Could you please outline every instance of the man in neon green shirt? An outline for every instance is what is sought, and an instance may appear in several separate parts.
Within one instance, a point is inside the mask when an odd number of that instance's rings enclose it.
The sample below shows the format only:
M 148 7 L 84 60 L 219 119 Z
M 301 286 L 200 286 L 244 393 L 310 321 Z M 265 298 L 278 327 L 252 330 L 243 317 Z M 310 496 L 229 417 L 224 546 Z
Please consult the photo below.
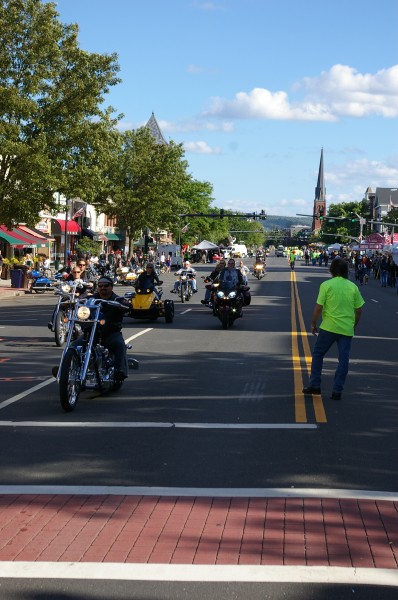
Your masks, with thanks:
M 364 302 L 357 286 L 352 282 L 348 280 L 348 264 L 344 259 L 337 257 L 331 262 L 330 271 L 332 278 L 322 283 L 319 290 L 317 301 L 314 308 L 311 325 L 312 334 L 318 336 L 313 351 L 310 381 L 310 385 L 302 390 L 304 394 L 321 394 L 321 377 L 324 357 L 334 342 L 338 345 L 338 364 L 335 374 L 331 399 L 340 400 L 349 368 L 349 359 L 352 339 L 354 335 L 354 330 L 360 319 Z M 317 322 L 322 315 L 322 321 L 318 331 Z

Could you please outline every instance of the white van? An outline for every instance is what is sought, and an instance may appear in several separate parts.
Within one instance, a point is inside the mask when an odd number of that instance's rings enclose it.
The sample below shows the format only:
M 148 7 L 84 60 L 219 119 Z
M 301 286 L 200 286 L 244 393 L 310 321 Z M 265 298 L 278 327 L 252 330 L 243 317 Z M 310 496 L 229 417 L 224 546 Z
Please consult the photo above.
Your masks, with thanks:
M 157 252 L 160 257 L 163 251 L 167 259 L 170 254 L 171 258 L 171 267 L 179 268 L 182 266 L 181 249 L 180 245 L 174 244 L 159 244 L 157 248 Z
M 242 258 L 246 257 L 248 253 L 247 248 L 245 244 L 234 244 L 231 249 L 231 256 L 235 258 Z

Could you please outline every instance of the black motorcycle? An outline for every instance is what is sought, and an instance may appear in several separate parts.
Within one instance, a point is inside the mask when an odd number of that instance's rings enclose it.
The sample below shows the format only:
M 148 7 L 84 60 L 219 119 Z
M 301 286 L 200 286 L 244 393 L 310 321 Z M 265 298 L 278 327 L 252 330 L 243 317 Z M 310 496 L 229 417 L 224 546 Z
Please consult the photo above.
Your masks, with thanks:
M 250 295 L 248 286 L 241 286 L 237 289 L 229 291 L 223 290 L 218 283 L 206 285 L 206 289 L 211 289 L 212 293 L 212 301 L 213 315 L 218 317 L 221 322 L 223 329 L 231 327 L 236 319 L 242 317 L 243 313 L 243 306 L 250 304 Z
M 189 301 L 193 294 L 192 281 L 194 277 L 191 272 L 186 271 L 182 271 L 179 276 L 179 280 L 178 293 L 180 297 L 182 304 L 185 301 Z
M 56 345 L 60 347 L 63 346 L 66 340 L 75 303 L 80 291 L 84 289 L 84 283 L 80 280 L 59 282 L 54 283 L 56 289 L 54 293 L 58 296 L 57 304 L 54 309 L 51 321 L 48 324 L 48 328 L 54 333 Z M 81 329 L 76 323 L 74 332 L 72 337 L 75 339 L 81 335 Z M 89 287 L 93 287 L 92 283 Z
M 102 345 L 101 326 L 105 323 L 101 308 L 105 303 L 126 312 L 129 308 L 116 301 L 89 298 L 81 300 L 76 300 L 74 309 L 69 321 L 69 330 L 66 344 L 57 373 L 57 381 L 59 385 L 60 401 L 62 407 L 67 413 L 75 409 L 81 392 L 87 390 L 98 390 L 102 393 L 117 390 L 121 387 L 123 382 L 116 379 L 115 375 L 114 358 L 111 352 Z M 72 344 L 73 338 L 73 332 L 76 325 L 82 329 L 82 336 Z M 137 369 L 139 365 L 138 360 L 128 359 L 129 368 Z M 127 345 L 128 350 L 132 347 Z

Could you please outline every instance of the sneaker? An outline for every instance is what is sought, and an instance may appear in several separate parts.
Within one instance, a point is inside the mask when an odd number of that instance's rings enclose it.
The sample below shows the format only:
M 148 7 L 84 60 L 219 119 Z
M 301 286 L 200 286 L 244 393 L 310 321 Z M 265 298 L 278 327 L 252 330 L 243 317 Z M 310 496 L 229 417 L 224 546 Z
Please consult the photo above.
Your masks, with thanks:
M 209 302 L 205 300 L 201 300 L 201 303 L 204 305 L 209 305 Z
M 321 394 L 321 389 L 316 387 L 308 386 L 309 387 L 304 387 L 302 391 L 305 394 L 313 394 L 317 395 Z
M 341 400 L 342 396 L 341 392 L 333 391 L 331 397 L 332 400 Z
M 48 322 L 47 326 L 50 331 L 52 330 L 53 324 L 52 322 Z

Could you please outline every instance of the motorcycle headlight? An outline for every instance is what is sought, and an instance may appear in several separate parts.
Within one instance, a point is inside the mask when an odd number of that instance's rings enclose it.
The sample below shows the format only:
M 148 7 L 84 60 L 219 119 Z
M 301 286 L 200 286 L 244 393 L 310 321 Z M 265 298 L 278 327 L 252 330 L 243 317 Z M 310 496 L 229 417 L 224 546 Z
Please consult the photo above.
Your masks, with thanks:
M 90 309 L 86 306 L 81 306 L 80 308 L 79 306 L 77 313 L 77 317 L 82 320 L 86 320 L 89 319 L 90 315 Z
M 62 292 L 67 293 L 69 293 L 71 289 L 70 286 L 71 285 L 65 284 L 61 286 L 61 288 Z
M 234 299 L 237 295 L 237 292 L 236 291 L 232 291 L 228 294 L 228 298 L 230 299 Z
M 224 292 L 220 290 L 221 291 L 217 291 L 217 297 L 221 299 L 225 297 L 225 296 Z
M 188 278 L 185 276 L 181 276 L 181 280 L 184 281 Z

